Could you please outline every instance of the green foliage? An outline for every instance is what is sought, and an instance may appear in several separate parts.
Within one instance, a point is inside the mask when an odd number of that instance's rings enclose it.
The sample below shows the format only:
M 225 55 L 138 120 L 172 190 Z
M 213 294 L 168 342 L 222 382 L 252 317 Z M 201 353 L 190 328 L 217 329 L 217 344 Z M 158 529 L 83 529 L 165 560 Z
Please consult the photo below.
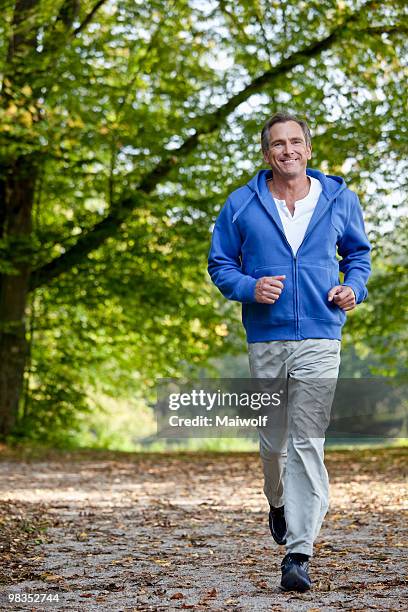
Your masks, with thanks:
M 325 0 L 317 2 L 215 1 L 205 3 L 119 0 L 103 3 L 88 21 L 95 3 L 88 0 L 79 3 L 79 13 L 73 18 L 71 0 L 57 3 L 37 0 L 28 13 L 16 21 L 16 2 L 8 2 L 0 19 L 0 69 L 4 78 L 0 111 L 0 171 L 18 159 L 30 159 L 38 170 L 30 246 L 21 239 L 20 256 L 32 262 L 32 283 L 41 278 L 28 312 L 31 335 L 31 359 L 19 425 L 20 434 L 44 438 L 80 428 L 81 413 L 91 409 L 91 390 L 125 399 L 141 391 L 151 398 L 156 378 L 196 371 L 212 356 L 241 351 L 244 343 L 238 304 L 228 304 L 210 283 L 205 271 L 211 224 L 228 194 L 262 166 L 258 136 L 263 122 L 273 111 L 285 108 L 308 118 L 313 132 L 313 167 L 342 176 L 361 197 L 374 245 L 375 266 L 369 301 L 350 316 L 345 339 L 361 352 L 380 352 L 384 369 L 406 361 L 406 314 L 401 297 L 406 291 L 406 237 L 399 208 L 406 190 L 406 31 L 403 2 L 360 2 Z M 19 259 L 4 235 L 1 242 L 0 272 L 11 275 Z M 99 224 L 113 214 L 114 220 L 96 247 L 75 252 L 75 245 L 88 243 Z M 11 57 L 6 43 L 17 29 L 36 44 L 26 45 Z M 52 271 L 64 256 L 68 264 L 61 275 Z
M 377 365 L 373 367 L 373 372 L 379 375 L 395 375 L 406 378 L 408 374 L 408 310 L 406 306 L 406 297 L 408 290 L 408 264 L 407 260 L 408 244 L 408 224 L 406 218 L 399 218 L 397 226 L 390 231 L 378 236 L 374 253 L 374 271 L 369 284 L 369 298 L 366 304 L 351 317 L 347 329 L 347 341 L 355 343 L 362 355 L 371 351 L 379 357 Z

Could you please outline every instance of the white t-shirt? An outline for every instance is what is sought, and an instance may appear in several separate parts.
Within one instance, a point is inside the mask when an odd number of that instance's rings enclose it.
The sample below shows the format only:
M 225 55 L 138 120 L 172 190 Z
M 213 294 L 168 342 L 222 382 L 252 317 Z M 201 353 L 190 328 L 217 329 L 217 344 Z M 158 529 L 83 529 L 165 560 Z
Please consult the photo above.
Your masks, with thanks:
M 299 247 L 302 242 L 314 210 L 322 190 L 322 185 L 318 179 L 309 176 L 310 184 L 309 193 L 303 199 L 295 201 L 295 208 L 293 218 L 287 207 L 285 200 L 280 200 L 274 197 L 286 237 L 295 255 Z

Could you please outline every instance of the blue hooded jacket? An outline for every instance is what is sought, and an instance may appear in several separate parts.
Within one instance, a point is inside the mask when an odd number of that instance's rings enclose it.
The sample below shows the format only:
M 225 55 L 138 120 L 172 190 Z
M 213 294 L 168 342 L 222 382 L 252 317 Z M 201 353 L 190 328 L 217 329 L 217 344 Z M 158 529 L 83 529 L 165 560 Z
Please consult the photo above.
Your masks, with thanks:
M 277 208 L 266 182 L 272 175 L 271 170 L 261 170 L 245 185 L 230 194 L 215 223 L 208 261 L 208 271 L 212 280 L 226 298 L 242 302 L 242 319 L 249 343 L 276 340 L 299 340 L 309 338 L 341 339 L 341 331 L 346 319 L 345 311 L 327 299 L 328 290 L 340 283 L 339 270 L 344 273 L 344 284 L 352 288 L 358 304 L 367 297 L 366 283 L 370 273 L 370 244 L 365 232 L 361 207 L 357 195 L 347 188 L 343 179 L 336 176 L 327 176 L 320 172 L 307 168 L 306 174 L 319 180 L 322 185 L 322 191 L 301 244 L 295 257 L 286 237 Z M 285 275 L 283 292 L 274 304 L 257 303 L 255 299 L 255 287 L 258 277 Z M 336 250 L 341 259 L 336 258 Z

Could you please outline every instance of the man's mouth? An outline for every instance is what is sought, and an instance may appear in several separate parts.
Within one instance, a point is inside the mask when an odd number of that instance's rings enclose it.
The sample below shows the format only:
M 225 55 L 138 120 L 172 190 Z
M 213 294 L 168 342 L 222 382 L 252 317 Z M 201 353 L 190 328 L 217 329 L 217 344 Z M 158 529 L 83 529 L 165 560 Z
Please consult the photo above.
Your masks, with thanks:
M 299 160 L 296 159 L 290 159 L 286 160 L 281 160 L 282 163 L 287 164 L 295 163 L 295 162 Z

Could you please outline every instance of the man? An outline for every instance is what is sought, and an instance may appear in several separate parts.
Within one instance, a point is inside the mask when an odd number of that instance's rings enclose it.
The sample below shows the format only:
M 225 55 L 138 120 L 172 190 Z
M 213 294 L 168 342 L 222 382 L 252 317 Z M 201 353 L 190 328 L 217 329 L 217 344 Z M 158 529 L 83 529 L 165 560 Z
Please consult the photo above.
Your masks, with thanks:
M 310 131 L 305 121 L 286 113 L 277 113 L 266 122 L 261 135 L 263 157 L 270 170 L 261 170 L 244 186 L 230 194 L 216 221 L 209 255 L 208 270 L 212 280 L 226 298 L 242 302 L 242 318 L 247 337 L 251 376 L 262 379 L 285 379 L 288 383 L 286 404 L 272 415 L 268 427 L 258 428 L 264 476 L 264 491 L 270 505 L 269 522 L 272 535 L 278 544 L 286 544 L 286 554 L 281 565 L 282 572 L 281 589 L 303 591 L 310 589 L 309 560 L 313 553 L 313 545 L 329 506 L 329 483 L 324 461 L 324 434 L 327 427 L 334 389 L 339 370 L 341 332 L 348 312 L 367 297 L 366 283 L 370 273 L 370 244 L 365 233 L 362 212 L 357 195 L 347 188 L 343 179 L 306 168 L 312 154 Z M 339 270 L 345 275 L 342 283 L 339 277 Z

